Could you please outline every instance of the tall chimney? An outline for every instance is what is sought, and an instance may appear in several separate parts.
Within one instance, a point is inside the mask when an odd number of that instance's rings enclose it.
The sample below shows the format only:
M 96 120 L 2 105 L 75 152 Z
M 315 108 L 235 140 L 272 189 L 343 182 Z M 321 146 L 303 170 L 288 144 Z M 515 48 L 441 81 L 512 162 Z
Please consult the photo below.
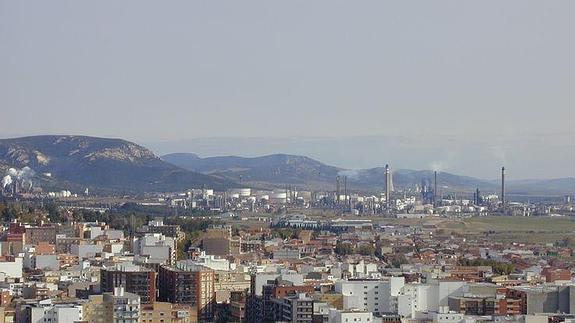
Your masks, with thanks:
M 390 208 L 390 204 L 391 184 L 391 174 L 389 164 L 386 164 L 385 169 L 385 181 L 386 185 L 385 189 L 386 207 L 387 210 L 391 209 Z
M 505 211 L 506 202 L 505 197 L 505 167 L 502 167 L 501 170 L 501 198 L 503 211 Z
M 475 203 L 476 205 L 480 205 L 481 203 L 481 197 L 479 188 L 476 188 L 476 199 Z
M 344 206 L 345 204 L 347 208 L 347 176 L 344 176 Z
M 434 184 L 433 201 L 433 206 L 436 207 L 437 207 L 437 198 L 438 194 L 437 183 L 437 171 L 434 171 Z
M 336 176 L 336 203 L 339 204 L 340 200 L 340 177 L 338 176 Z

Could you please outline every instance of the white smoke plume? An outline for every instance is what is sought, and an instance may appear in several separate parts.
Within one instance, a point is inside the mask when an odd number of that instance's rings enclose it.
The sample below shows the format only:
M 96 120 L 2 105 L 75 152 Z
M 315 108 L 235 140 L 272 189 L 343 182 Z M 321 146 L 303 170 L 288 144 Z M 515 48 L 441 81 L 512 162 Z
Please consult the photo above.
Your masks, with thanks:
M 9 175 L 7 175 L 3 177 L 1 184 L 2 184 L 2 188 L 4 188 L 9 185 L 13 182 L 12 177 Z
M 14 168 L 10 168 L 7 172 L 7 174 L 11 176 L 12 177 L 16 178 L 18 175 L 18 170 L 17 170 Z
M 345 176 L 346 176 L 350 179 L 358 179 L 361 175 L 361 171 L 357 170 L 343 170 L 338 172 L 338 175 L 342 177 Z
M 26 181 L 30 181 L 35 174 L 35 171 L 30 168 L 31 167 L 26 166 L 19 170 L 17 174 L 17 178 L 20 180 Z
M 31 188 L 33 184 L 32 179 L 35 175 L 35 171 L 30 168 L 30 167 L 26 166 L 21 169 L 11 168 L 7 170 L 7 175 L 3 177 L 2 182 L 2 188 L 7 188 L 5 187 L 9 185 L 16 181 L 22 184 L 28 184 Z
M 508 164 L 507 153 L 506 148 L 502 146 L 493 146 L 491 147 L 490 147 L 494 157 L 501 165 L 504 165 Z
M 430 169 L 433 171 L 442 172 L 445 168 L 445 166 L 443 162 L 439 161 L 435 161 L 430 164 Z

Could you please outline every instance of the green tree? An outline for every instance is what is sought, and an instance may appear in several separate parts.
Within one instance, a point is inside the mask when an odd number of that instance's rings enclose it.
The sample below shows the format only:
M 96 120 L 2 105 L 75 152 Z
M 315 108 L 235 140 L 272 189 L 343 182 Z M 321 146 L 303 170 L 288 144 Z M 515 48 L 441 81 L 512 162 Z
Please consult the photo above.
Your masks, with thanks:
M 44 207 L 45 211 L 48 213 L 48 217 L 52 223 L 57 223 L 65 221 L 58 207 L 55 203 L 46 203 Z
M 230 322 L 231 320 L 231 310 L 229 304 L 226 304 L 218 308 L 216 318 L 216 323 L 223 323 Z
M 408 263 L 407 259 L 404 254 L 395 254 L 387 259 L 389 264 L 394 268 L 400 268 L 402 264 L 406 264 Z
M 2 212 L 2 218 L 4 222 L 11 222 L 15 219 L 17 218 L 15 212 L 12 208 L 8 207 L 6 208 L 4 208 Z
M 358 253 L 365 256 L 371 256 L 375 255 L 376 249 L 373 245 L 369 244 L 363 244 L 358 248 L 357 253 Z
M 336 244 L 335 250 L 334 250 L 336 254 L 341 255 L 349 255 L 355 253 L 355 251 L 353 247 L 350 243 L 346 243 L 338 242 Z
M 472 260 L 464 258 L 460 258 L 458 262 L 461 266 L 488 266 L 492 267 L 493 272 L 500 275 L 509 275 L 515 271 L 515 267 L 512 263 L 500 262 L 490 259 L 474 259 Z
M 186 237 L 186 238 L 178 242 L 177 249 L 177 258 L 178 260 L 187 259 L 187 252 L 192 245 L 192 241 L 190 238 Z

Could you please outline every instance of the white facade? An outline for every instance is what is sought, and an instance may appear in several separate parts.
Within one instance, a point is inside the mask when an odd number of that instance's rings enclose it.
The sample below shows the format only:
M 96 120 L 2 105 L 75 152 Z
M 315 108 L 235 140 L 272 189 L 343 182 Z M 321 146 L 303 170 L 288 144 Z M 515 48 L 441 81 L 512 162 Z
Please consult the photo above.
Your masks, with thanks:
M 36 269 L 49 270 L 54 270 L 56 271 L 60 269 L 60 267 L 57 255 L 34 255 L 32 258 L 32 268 Z
M 338 281 L 335 285 L 335 290 L 343 295 L 343 309 L 346 310 L 356 309 L 370 312 L 371 313 L 397 313 L 397 297 L 404 284 L 404 277 L 390 277 L 385 280 L 369 280 L 347 281 Z
M 341 266 L 343 270 L 349 272 L 350 276 L 356 278 L 366 278 L 370 276 L 370 274 L 379 273 L 378 269 L 378 265 L 374 263 L 365 263 L 362 259 L 358 264 L 352 263 L 345 263 Z
M 403 317 L 407 317 L 414 318 L 417 312 L 437 311 L 439 307 L 438 299 L 437 294 L 438 296 L 439 285 L 417 284 L 406 284 L 403 288 L 398 297 L 398 314 Z
M 76 255 L 80 258 L 78 259 L 89 258 L 94 258 L 97 254 L 102 252 L 103 248 L 101 245 L 81 244 L 79 245 L 72 245 L 71 248 L 72 254 Z
M 255 277 L 255 295 L 262 296 L 262 289 L 264 285 L 268 284 L 268 281 L 272 281 L 276 279 L 288 281 L 292 282 L 294 285 L 299 286 L 303 285 L 303 275 L 298 273 L 258 273 Z
M 439 296 L 438 294 L 439 301 L 439 306 L 444 307 L 448 306 L 448 300 L 449 296 L 462 296 L 464 293 L 467 286 L 467 283 L 463 281 L 439 281 Z
M 0 262 L 0 276 L 4 277 L 5 278 L 22 278 L 23 266 L 23 258 L 18 257 L 18 258 L 13 259 L 15 260 L 11 262 L 10 261 L 6 261 Z
M 430 284 L 408 284 L 403 287 L 398 298 L 398 313 L 403 317 L 409 317 L 414 318 L 418 312 L 438 312 L 440 308 L 448 306 L 448 298 L 451 296 L 462 296 L 464 293 L 467 285 L 466 282 L 458 281 L 440 281 Z
M 366 311 L 362 311 L 352 310 L 354 311 L 339 310 L 332 308 L 329 311 L 329 323 L 335 323 L 358 322 L 362 322 L 364 323 L 369 322 L 373 322 L 373 313 Z
M 158 263 L 173 264 L 175 260 L 175 256 L 176 244 L 175 239 L 163 235 L 158 233 L 147 234 L 142 237 L 132 239 L 132 249 L 134 253 L 144 259 L 138 259 L 142 262 L 151 263 Z
M 438 313 L 432 313 L 431 318 L 433 322 L 442 323 L 461 323 L 465 322 L 465 318 L 464 314 L 458 313 L 444 312 L 440 312 Z
M 110 249 L 111 253 L 115 255 L 120 254 L 121 254 L 124 248 L 124 244 L 121 242 L 117 242 L 119 243 L 110 243 Z
M 209 268 L 213 270 L 222 271 L 227 271 L 235 269 L 235 263 L 232 267 L 227 259 L 223 259 L 217 258 L 212 255 L 207 255 L 202 251 L 201 255 L 194 260 L 185 260 L 185 261 L 196 265 L 200 265 Z
M 110 230 L 105 230 L 104 234 L 111 240 L 120 240 L 124 239 L 124 234 L 122 230 L 114 230 L 108 229 Z
M 82 320 L 83 316 L 82 310 L 82 306 L 78 304 L 56 304 L 58 305 L 53 305 L 34 307 L 30 308 L 30 322 L 33 323 L 57 322 L 60 323 L 73 323 Z
M 90 239 L 94 239 L 99 236 L 104 234 L 104 230 L 101 227 L 97 226 L 93 226 L 89 228 L 89 237 Z

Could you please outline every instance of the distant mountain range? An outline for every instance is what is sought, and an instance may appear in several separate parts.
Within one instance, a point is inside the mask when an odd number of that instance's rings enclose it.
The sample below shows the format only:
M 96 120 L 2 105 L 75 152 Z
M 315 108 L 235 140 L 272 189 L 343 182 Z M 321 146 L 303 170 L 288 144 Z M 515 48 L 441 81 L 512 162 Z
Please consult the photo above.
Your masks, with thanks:
M 348 189 L 371 191 L 381 191 L 384 186 L 384 167 L 355 170 L 350 170 L 324 164 L 308 157 L 282 154 L 276 154 L 259 157 L 247 157 L 227 156 L 202 158 L 192 153 L 175 153 L 162 156 L 164 160 L 185 169 L 227 179 L 247 186 L 252 185 L 272 187 L 282 187 L 286 185 L 294 185 L 302 188 L 335 190 L 336 176 L 347 176 Z M 553 195 L 572 194 L 575 190 L 575 178 L 570 178 L 544 180 L 511 180 L 507 182 L 508 193 L 520 195 Z M 440 172 L 438 182 L 440 189 L 444 192 L 470 192 L 478 188 L 484 192 L 498 192 L 500 187 L 500 180 L 486 180 L 444 172 Z M 427 170 L 412 170 L 401 169 L 393 171 L 393 180 L 395 187 L 401 188 L 424 184 L 432 186 L 433 178 L 433 171 Z
M 233 156 L 213 157 L 201 158 L 195 154 L 187 153 L 176 153 L 162 156 L 162 159 L 185 169 L 224 178 L 247 185 L 255 185 L 273 187 L 281 187 L 285 185 L 315 189 L 335 189 L 336 177 L 340 176 L 343 190 L 343 178 L 347 177 L 348 188 L 357 190 L 374 191 L 381 191 L 384 186 L 385 171 L 384 167 L 356 170 L 350 170 L 324 164 L 309 157 L 280 154 L 249 158 Z M 441 173 L 441 185 L 446 189 L 457 191 L 467 191 L 477 188 L 494 188 L 493 184 L 487 181 L 445 173 Z M 393 172 L 393 179 L 395 187 L 406 187 L 421 184 L 431 185 L 433 177 L 433 171 L 418 171 L 401 169 Z
M 382 191 L 384 186 L 384 167 L 355 170 L 351 170 L 328 165 L 316 160 L 303 156 L 276 154 L 258 157 L 223 156 L 202 158 L 192 153 L 177 153 L 165 155 L 160 158 L 148 149 L 126 140 L 80 136 L 54 136 L 50 135 L 5 139 L 0 139 L 0 178 L 8 174 L 8 169 L 30 167 L 35 174 L 32 181 L 47 189 L 60 189 L 67 188 L 80 192 L 85 188 L 102 193 L 133 193 L 179 191 L 191 188 L 208 187 L 218 190 L 241 186 L 269 189 L 280 188 L 291 185 L 299 189 L 335 190 L 336 175 L 342 179 L 346 176 L 349 189 L 370 192 Z M 526 195 L 561 195 L 575 193 L 575 178 L 570 178 L 543 180 L 510 180 L 507 184 L 509 194 Z M 485 180 L 442 172 L 439 175 L 439 186 L 442 192 L 470 192 L 478 188 L 485 192 L 499 192 L 499 180 Z M 394 187 L 402 188 L 424 183 L 432 186 L 433 172 L 428 170 L 414 170 L 398 169 L 393 171 Z
M 5 174 L 10 167 L 18 168 L 29 167 L 36 173 L 34 181 L 39 182 L 45 187 L 80 189 L 87 187 L 93 190 L 105 192 L 116 192 L 135 193 L 155 191 L 175 191 L 204 185 L 220 189 L 235 185 L 227 180 L 189 171 L 173 165 L 162 160 L 149 150 L 134 143 L 119 139 L 100 138 L 81 136 L 51 136 L 35 136 L 0 140 L 0 170 Z
M 307 157 L 281 154 L 250 158 L 232 156 L 201 158 L 194 154 L 179 153 L 162 156 L 162 159 L 182 168 L 224 178 L 247 185 L 282 186 L 288 184 L 311 188 L 318 188 L 334 181 L 337 174 L 344 170 L 339 168 L 327 165 Z

